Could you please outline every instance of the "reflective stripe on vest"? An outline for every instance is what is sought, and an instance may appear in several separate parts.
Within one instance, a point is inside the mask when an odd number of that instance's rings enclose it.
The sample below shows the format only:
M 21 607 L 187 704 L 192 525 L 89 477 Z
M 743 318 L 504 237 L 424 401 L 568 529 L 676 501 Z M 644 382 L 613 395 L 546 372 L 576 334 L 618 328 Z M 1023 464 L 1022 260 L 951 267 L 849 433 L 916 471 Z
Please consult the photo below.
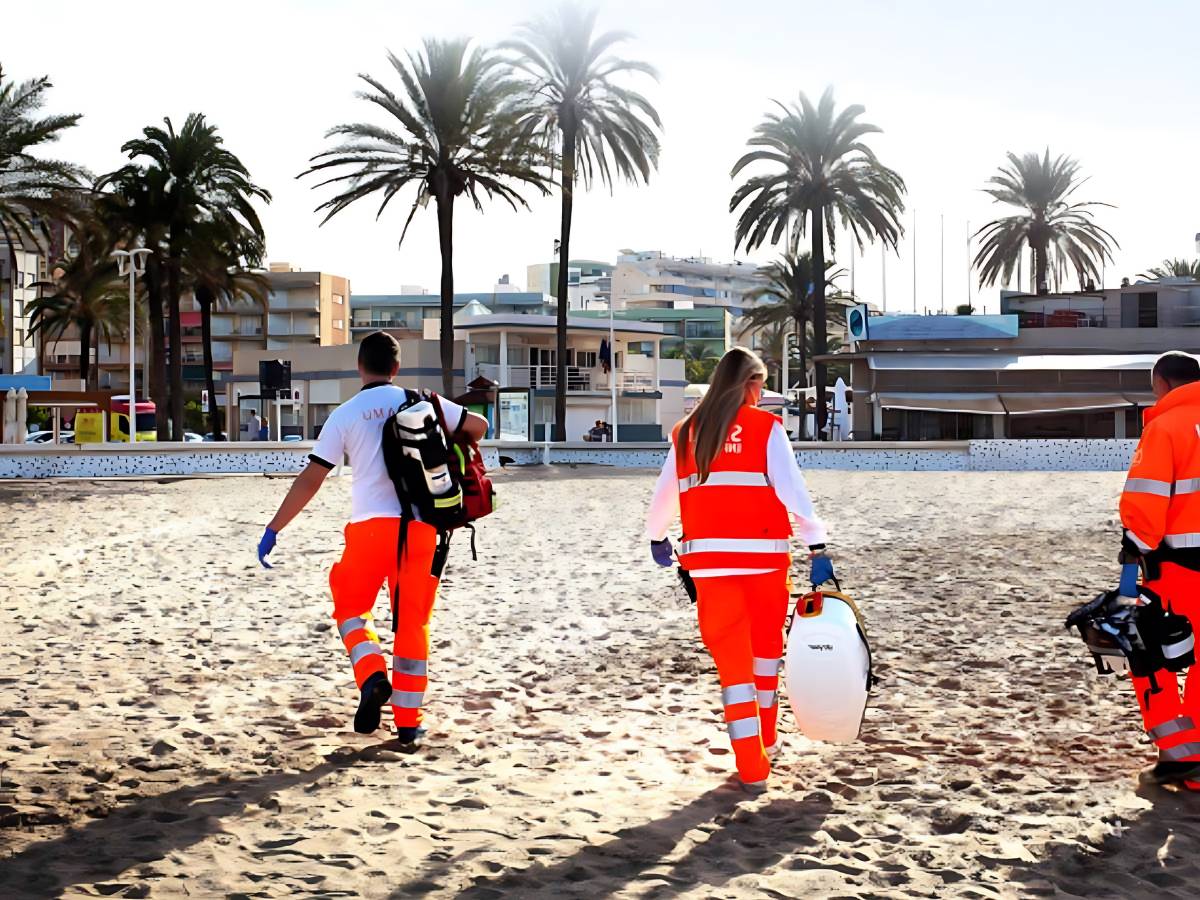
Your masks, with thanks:
M 680 545 L 679 554 L 684 555 L 695 553 L 718 553 L 763 554 L 788 553 L 790 545 L 788 540 L 721 538 L 709 538 L 685 541 Z
M 728 733 L 731 740 L 738 740 L 759 735 L 760 731 L 759 716 L 754 716 L 735 720 L 728 723 Z
M 1166 497 L 1170 497 L 1172 493 L 1172 486 L 1170 482 L 1146 478 L 1127 478 L 1123 490 L 1127 493 L 1143 493 Z
M 736 471 L 722 471 L 720 472 L 711 472 L 706 480 L 701 483 L 701 477 L 698 473 L 678 480 L 679 493 L 684 493 L 694 488 L 703 487 L 737 486 L 744 487 L 770 487 L 765 473 Z
M 1165 535 L 1165 541 L 1168 546 L 1175 549 L 1200 548 L 1200 533 L 1192 532 L 1191 533 L 1169 534 Z
M 1150 739 L 1156 740 L 1168 737 L 1181 732 L 1194 729 L 1196 727 L 1194 722 L 1189 716 L 1181 716 L 1163 723 L 1147 730 Z
M 727 706 L 755 701 L 757 695 L 754 684 L 738 684 L 727 687 L 722 690 L 722 701 L 723 705 Z
M 1176 481 L 1174 485 L 1174 494 L 1179 495 L 1185 495 L 1200 492 L 1200 478 L 1190 478 Z

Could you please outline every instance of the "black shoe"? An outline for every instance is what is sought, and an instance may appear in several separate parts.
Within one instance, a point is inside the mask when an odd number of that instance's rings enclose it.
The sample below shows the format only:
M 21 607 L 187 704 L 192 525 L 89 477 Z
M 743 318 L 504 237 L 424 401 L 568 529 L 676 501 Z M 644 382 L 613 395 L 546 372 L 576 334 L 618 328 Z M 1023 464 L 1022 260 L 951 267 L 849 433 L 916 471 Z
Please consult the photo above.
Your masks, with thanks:
M 397 739 L 399 744 L 398 751 L 405 753 L 412 753 L 418 750 L 426 733 L 426 729 L 418 727 L 397 727 Z
M 1200 761 L 1173 761 L 1161 760 L 1152 767 L 1145 769 L 1141 772 L 1141 779 L 1143 783 L 1163 785 L 1200 780 Z
M 368 677 L 362 686 L 360 700 L 355 716 L 354 730 L 361 734 L 372 734 L 380 725 L 382 708 L 391 697 L 392 689 L 385 673 L 376 672 Z

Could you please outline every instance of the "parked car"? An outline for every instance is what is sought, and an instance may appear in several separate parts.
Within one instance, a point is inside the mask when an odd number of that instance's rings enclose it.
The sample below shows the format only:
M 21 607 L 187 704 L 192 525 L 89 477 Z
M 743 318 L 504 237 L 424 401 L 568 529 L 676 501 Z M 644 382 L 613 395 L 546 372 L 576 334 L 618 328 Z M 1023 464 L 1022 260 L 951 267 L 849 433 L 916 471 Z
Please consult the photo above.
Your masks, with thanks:
M 283 435 L 282 442 L 298 442 L 302 440 L 302 438 L 300 435 L 292 434 Z
M 188 431 L 184 433 L 184 442 L 202 442 L 206 439 L 197 433 Z
M 53 441 L 53 432 L 49 430 L 41 430 L 30 432 L 25 439 L 25 443 L 48 443 Z M 59 443 L 74 443 L 74 431 L 60 430 L 59 435 Z

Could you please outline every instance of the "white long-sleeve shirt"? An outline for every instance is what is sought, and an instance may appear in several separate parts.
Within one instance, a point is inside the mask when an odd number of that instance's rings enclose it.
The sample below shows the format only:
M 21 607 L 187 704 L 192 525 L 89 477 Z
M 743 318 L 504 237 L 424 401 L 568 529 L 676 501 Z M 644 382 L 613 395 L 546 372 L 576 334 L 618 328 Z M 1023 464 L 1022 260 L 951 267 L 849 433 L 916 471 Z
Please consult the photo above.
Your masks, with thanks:
M 792 515 L 795 522 L 797 535 L 805 545 L 824 544 L 828 538 L 825 525 L 816 515 L 803 475 L 796 460 L 788 437 L 781 423 L 775 423 L 769 436 L 767 450 L 767 479 L 780 501 Z M 670 527 L 680 514 L 679 481 L 677 471 L 675 449 L 673 444 L 669 451 L 655 488 L 647 518 L 646 533 L 651 540 L 663 540 L 667 535 Z M 692 577 L 762 574 L 774 570 L 758 568 L 721 568 L 691 571 Z

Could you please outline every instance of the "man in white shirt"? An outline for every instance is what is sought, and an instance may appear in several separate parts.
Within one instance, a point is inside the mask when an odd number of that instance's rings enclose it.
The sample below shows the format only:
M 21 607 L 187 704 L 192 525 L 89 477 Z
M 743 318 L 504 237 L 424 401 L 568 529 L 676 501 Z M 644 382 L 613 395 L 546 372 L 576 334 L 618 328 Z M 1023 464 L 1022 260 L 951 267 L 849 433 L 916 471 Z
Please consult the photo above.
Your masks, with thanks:
M 262 422 L 257 413 L 252 411 L 247 424 L 247 440 L 259 440 Z
M 382 447 L 383 427 L 407 399 L 407 391 L 390 383 L 399 370 L 399 344 L 382 330 L 364 338 L 359 348 L 358 367 L 363 386 L 358 394 L 335 409 L 322 428 L 307 467 L 298 475 L 259 543 L 258 554 L 263 567 L 279 533 L 316 494 L 329 471 L 348 456 L 352 468 L 351 509 L 343 554 L 329 574 L 334 606 L 333 616 L 351 661 L 360 695 L 354 730 L 371 734 L 379 725 L 382 707 L 391 702 L 401 748 L 415 749 L 421 735 L 422 706 L 426 687 L 430 620 L 444 559 L 435 564 L 438 536 L 436 529 L 418 520 L 407 522 L 401 550 L 401 504 L 385 463 Z M 385 581 L 395 602 L 394 638 L 391 682 L 371 611 Z M 439 397 L 446 428 L 460 428 L 475 441 L 486 435 L 487 420 Z

